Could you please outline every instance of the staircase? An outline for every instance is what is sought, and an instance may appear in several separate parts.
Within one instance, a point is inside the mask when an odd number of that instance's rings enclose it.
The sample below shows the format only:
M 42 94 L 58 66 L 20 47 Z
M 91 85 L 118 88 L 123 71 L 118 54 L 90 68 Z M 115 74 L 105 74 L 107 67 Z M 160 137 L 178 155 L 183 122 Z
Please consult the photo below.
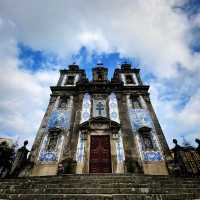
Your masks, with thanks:
M 200 178 L 181 178 L 165 176 L 130 175 L 94 174 L 86 175 L 66 175 L 62 176 L 40 177 L 13 178 L 5 179 L 0 179 L 0 200 L 10 199 L 13 200 L 62 200 L 66 199 L 69 200 L 130 200 L 195 200 L 200 199 Z

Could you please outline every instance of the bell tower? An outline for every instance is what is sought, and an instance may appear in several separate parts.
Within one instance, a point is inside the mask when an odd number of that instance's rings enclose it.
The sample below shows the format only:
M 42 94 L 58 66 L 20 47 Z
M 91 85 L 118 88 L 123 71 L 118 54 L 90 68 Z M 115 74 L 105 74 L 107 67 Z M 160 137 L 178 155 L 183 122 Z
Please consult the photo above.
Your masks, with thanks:
M 109 79 L 107 77 L 108 73 L 108 69 L 102 66 L 104 65 L 100 63 L 101 64 L 96 64 L 98 65 L 94 68 L 93 69 L 93 81 L 96 82 L 105 82 Z

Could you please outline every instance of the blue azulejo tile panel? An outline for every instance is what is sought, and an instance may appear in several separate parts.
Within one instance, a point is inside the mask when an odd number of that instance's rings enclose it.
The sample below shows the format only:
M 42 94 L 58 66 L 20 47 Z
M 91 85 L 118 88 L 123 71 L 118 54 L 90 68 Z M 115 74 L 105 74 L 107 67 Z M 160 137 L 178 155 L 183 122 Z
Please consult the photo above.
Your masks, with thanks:
M 158 161 L 162 160 L 162 156 L 161 156 L 160 152 L 156 151 L 147 151 L 143 152 L 145 162 L 146 161 Z
M 40 161 L 47 162 L 52 161 L 56 161 L 57 159 L 56 152 L 49 152 L 43 151 L 45 152 L 41 152 L 40 157 Z
M 76 157 L 76 161 L 79 162 L 83 161 L 84 157 L 84 140 L 82 135 L 80 134 L 77 148 Z
M 91 101 L 90 95 L 86 93 L 84 96 L 83 101 L 82 107 L 81 118 L 81 123 L 82 123 L 89 120 L 90 119 Z
M 65 129 L 69 128 L 70 125 L 71 111 L 59 110 L 57 110 L 52 112 L 48 122 L 48 128 L 65 128 Z
M 117 158 L 117 162 L 119 163 L 124 161 L 125 159 L 124 151 L 122 139 L 121 135 L 120 135 L 118 140 L 116 142 Z
M 49 137 L 50 136 L 46 135 L 43 140 L 38 158 L 38 160 L 42 162 L 43 163 L 51 162 L 54 161 L 58 161 L 60 157 L 61 153 L 62 145 L 63 147 L 64 136 L 60 136 L 57 141 L 57 146 L 56 144 L 54 150 L 47 150 L 48 140 L 49 142 Z
M 116 120 L 118 116 L 117 113 L 118 112 L 112 112 L 110 115 L 110 117 L 114 120 Z
M 138 138 L 137 143 L 139 151 L 140 151 L 141 159 L 147 161 L 158 161 L 163 159 L 161 149 L 157 138 L 156 133 L 150 113 L 147 110 L 143 109 L 135 109 L 129 108 L 128 112 L 133 132 L 136 133 L 136 137 Z M 151 142 L 153 147 L 151 151 L 145 151 L 147 143 L 145 145 L 142 135 L 138 134 L 138 130 L 142 127 L 148 127 L 152 129 L 149 134 Z M 145 141 L 148 142 L 146 139 Z
M 143 109 L 131 109 L 130 107 L 129 111 L 129 115 L 131 123 L 132 128 L 135 132 L 136 131 L 140 128 L 145 126 L 151 128 L 152 128 L 152 122 L 151 117 L 148 111 L 147 111 Z
M 118 105 L 116 96 L 113 92 L 109 97 L 109 111 L 110 119 L 119 123 L 120 122 L 119 117 Z
M 89 112 L 85 111 L 85 113 L 84 111 L 82 115 L 83 117 L 84 122 L 85 121 L 89 120 L 90 114 Z

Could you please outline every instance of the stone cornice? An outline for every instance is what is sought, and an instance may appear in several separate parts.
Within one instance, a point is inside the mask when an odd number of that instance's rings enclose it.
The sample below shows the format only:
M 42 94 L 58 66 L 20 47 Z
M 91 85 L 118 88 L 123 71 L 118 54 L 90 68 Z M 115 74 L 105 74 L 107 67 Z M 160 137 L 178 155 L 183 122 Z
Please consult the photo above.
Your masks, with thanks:
M 85 74 L 85 70 L 81 69 L 73 70 L 65 69 L 61 69 L 60 72 L 62 74 L 66 74 L 71 73 L 69 74 L 78 73 Z
M 86 82 L 85 84 L 78 84 L 75 86 L 51 86 L 50 88 L 52 92 L 60 91 L 77 92 L 89 92 L 94 93 L 92 92 L 99 93 L 109 93 L 113 91 L 117 91 L 121 92 L 123 91 L 127 91 L 131 92 L 136 91 L 148 92 L 149 88 L 149 86 L 147 85 L 139 85 L 129 86 L 125 86 L 121 83 L 114 83 L 110 82 L 106 83 Z
M 129 69 L 115 69 L 114 74 L 114 76 L 119 73 L 139 73 L 140 71 L 140 69 L 136 68 L 131 68 Z

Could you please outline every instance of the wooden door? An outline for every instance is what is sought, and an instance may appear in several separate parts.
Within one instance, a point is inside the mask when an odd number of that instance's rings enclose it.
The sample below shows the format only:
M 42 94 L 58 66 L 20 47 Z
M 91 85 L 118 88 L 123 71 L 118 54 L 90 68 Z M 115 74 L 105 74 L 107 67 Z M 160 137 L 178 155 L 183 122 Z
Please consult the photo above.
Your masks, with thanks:
M 111 160 L 110 141 L 110 136 L 106 135 L 107 136 L 91 136 L 90 149 L 90 158 L 89 169 L 90 173 L 110 173 L 112 172 L 111 167 Z

